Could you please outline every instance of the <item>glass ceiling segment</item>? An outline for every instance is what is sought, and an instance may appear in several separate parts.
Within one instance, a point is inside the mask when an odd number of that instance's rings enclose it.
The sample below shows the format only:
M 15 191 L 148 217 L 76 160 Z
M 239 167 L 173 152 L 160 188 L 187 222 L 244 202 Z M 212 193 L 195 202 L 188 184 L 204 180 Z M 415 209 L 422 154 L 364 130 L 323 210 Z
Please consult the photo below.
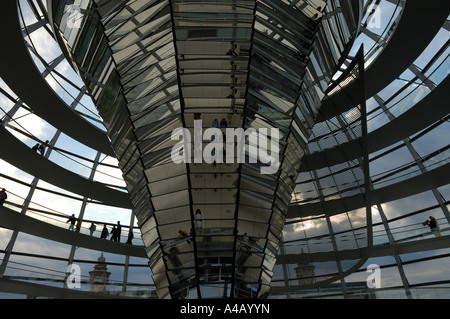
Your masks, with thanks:
M 67 106 L 75 109 L 77 113 L 96 126 L 103 131 L 104 127 L 96 111 L 91 100 L 78 77 L 69 66 L 67 62 L 48 28 L 46 24 L 45 16 L 39 15 L 36 8 L 31 9 L 31 4 L 23 1 L 19 2 L 20 22 L 23 28 L 23 34 L 30 53 L 39 70 L 42 72 L 42 76 L 67 105 Z M 37 24 L 42 24 L 42 26 L 35 28 Z
M 298 256 L 299 263 L 273 265 L 277 246 L 277 234 L 283 227 L 283 202 L 287 200 L 294 170 L 299 165 L 313 122 L 315 107 L 323 96 L 333 62 L 339 60 L 340 41 L 352 33 L 339 29 L 344 17 L 325 13 L 323 22 L 330 25 L 321 34 L 324 38 L 316 40 L 309 58 L 302 62 L 294 55 L 299 51 L 290 39 L 284 39 L 282 32 L 292 37 L 299 36 L 277 23 L 271 38 L 265 25 L 258 21 L 251 41 L 214 40 L 209 29 L 203 34 L 209 43 L 221 42 L 216 52 L 206 55 L 206 48 L 189 55 L 171 53 L 185 45 L 172 40 L 175 35 L 170 27 L 139 40 L 146 15 L 141 15 L 137 24 L 127 21 L 147 10 L 147 1 L 130 1 L 119 15 L 113 13 L 102 20 L 112 33 L 123 25 L 115 40 L 119 41 L 126 32 L 136 32 L 137 42 L 131 42 L 113 56 L 107 56 L 106 66 L 93 70 L 100 60 L 98 55 L 93 60 L 87 51 L 79 56 L 87 61 L 86 74 L 93 74 L 101 80 L 90 84 L 99 99 L 105 90 L 98 83 L 104 84 L 111 75 L 113 60 L 120 61 L 119 73 L 125 75 L 121 80 L 129 99 L 127 108 L 111 108 L 105 112 L 110 132 L 122 132 L 111 139 L 123 155 L 129 190 L 149 190 L 159 208 L 142 228 L 149 244 L 147 248 L 161 295 L 186 296 L 186 286 L 181 278 L 189 277 L 199 279 L 200 289 L 189 296 L 208 296 L 212 293 L 227 296 L 227 281 L 217 290 L 215 279 L 223 279 L 225 273 L 235 273 L 239 283 L 234 284 L 236 295 L 244 296 L 250 288 L 256 290 L 255 277 L 267 283 L 275 271 L 272 287 L 310 283 L 316 278 L 332 277 L 346 269 L 351 259 L 335 262 L 336 254 L 357 252 L 366 242 L 363 211 L 355 210 L 328 217 L 304 218 L 284 228 L 284 251 Z M 173 165 L 167 155 L 171 145 L 168 139 L 170 131 L 181 121 L 192 129 L 194 113 L 200 112 L 206 129 L 212 118 L 225 116 L 233 126 L 246 125 L 256 128 L 276 126 L 281 129 L 282 149 L 282 166 L 278 180 L 258 174 L 258 165 L 189 166 L 187 174 L 182 166 Z M 384 166 L 372 174 L 375 189 L 426 172 L 434 167 L 448 163 L 448 147 L 440 136 L 448 130 L 448 115 L 401 142 L 374 153 L 372 160 L 375 165 L 388 161 L 392 167 Z M 377 205 L 374 215 L 375 242 L 388 249 L 398 243 L 430 237 L 422 223 L 430 214 L 436 215 L 448 234 L 444 211 L 448 203 L 439 195 L 442 188 L 392 202 Z M 371 100 L 373 128 L 379 128 L 415 105 L 448 75 L 448 53 L 442 48 L 442 56 L 428 60 L 429 56 L 412 66 L 384 92 Z M 322 198 L 333 199 L 354 194 L 361 179 L 360 164 L 355 160 L 299 175 L 297 188 L 306 191 L 293 194 L 301 202 L 320 203 Z M 359 109 L 354 109 L 340 117 L 325 121 L 313 129 L 308 149 L 320 151 L 353 140 L 359 136 Z M 429 251 L 425 262 L 412 254 L 395 256 L 389 260 L 384 257 L 373 259 L 387 271 L 394 270 L 395 285 L 403 284 L 408 295 L 408 284 L 431 284 L 420 280 L 411 280 L 423 265 L 429 266 L 445 253 Z M 249 15 L 241 14 L 237 23 L 223 22 L 202 14 L 201 10 L 178 13 L 194 31 L 185 35 L 201 42 L 200 27 L 229 30 L 247 28 Z M 192 227 L 192 207 L 181 199 L 173 201 L 191 188 L 193 201 L 204 213 L 204 233 L 195 237 L 190 244 L 177 238 L 176 229 Z M 374 43 L 375 53 L 385 46 L 397 19 L 391 19 L 386 25 L 386 37 L 376 37 L 384 32 L 364 26 L 362 36 Z M 259 238 L 258 242 L 230 233 L 229 229 L 266 230 L 267 223 L 273 225 L 268 234 L 269 239 Z M 292 2 L 285 0 L 285 4 L 306 12 L 312 18 L 318 1 Z M 223 248 L 212 262 L 204 265 L 196 265 L 192 260 L 207 260 L 207 245 Z M 285 90 L 257 67 L 279 76 L 285 74 L 289 87 Z M 354 286 L 351 281 L 361 278 L 362 270 L 341 283 L 342 291 Z M 139 210 L 148 205 L 141 193 L 133 192 Z M 76 32 L 64 30 L 70 44 L 76 43 Z M 229 20 L 233 14 L 222 7 L 217 15 Z M 165 42 L 169 49 L 163 59 L 152 54 L 161 51 Z M 407 282 L 401 277 L 405 261 L 410 265 L 405 267 L 409 278 Z M 248 85 L 247 80 L 253 76 L 259 81 L 255 87 Z M 303 87 L 299 96 L 294 99 L 296 84 Z M 112 2 L 105 3 L 98 11 L 105 13 Z M 331 51 L 321 60 L 323 46 Z M 225 54 L 230 49 L 240 53 L 232 57 Z M 254 52 L 268 60 L 255 61 Z M 301 277 L 312 267 L 309 280 Z M 177 64 L 180 68 L 179 86 L 176 78 Z M 396 1 L 380 1 L 393 7 Z M 137 140 L 130 139 L 132 126 Z M 246 259 L 247 250 L 256 255 Z M 240 8 L 250 9 L 247 5 L 239 2 Z M 260 48 L 253 46 L 259 36 Z M 304 259 L 317 258 L 308 265 Z M 261 12 L 261 19 L 272 19 Z M 131 112 L 130 121 L 123 116 Z M 83 43 L 90 47 L 96 41 Z M 146 176 L 137 174 L 143 168 Z M 237 255 L 226 255 L 234 249 Z M 138 85 L 145 82 L 149 89 Z M 253 152 L 247 144 L 247 154 Z M 140 50 L 145 43 L 147 52 Z M 160 231 L 165 239 L 160 242 Z

